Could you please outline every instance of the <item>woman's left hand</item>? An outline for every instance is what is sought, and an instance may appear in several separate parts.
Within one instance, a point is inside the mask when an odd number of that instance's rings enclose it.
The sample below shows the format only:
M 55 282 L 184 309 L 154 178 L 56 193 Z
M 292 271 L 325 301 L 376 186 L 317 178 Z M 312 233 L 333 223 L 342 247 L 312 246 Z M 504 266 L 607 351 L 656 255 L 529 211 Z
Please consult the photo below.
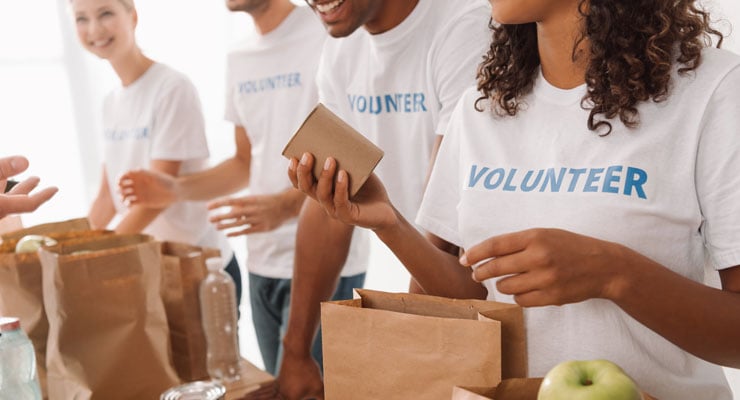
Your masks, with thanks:
M 594 298 L 613 298 L 612 294 L 622 282 L 619 272 L 632 252 L 620 245 L 558 229 L 531 229 L 490 238 L 468 249 L 461 259 L 461 263 L 468 266 L 480 263 L 473 273 L 473 278 L 477 281 L 501 277 L 496 284 L 497 290 L 504 294 L 513 295 L 516 302 L 523 306 L 542 306 L 575 303 Z

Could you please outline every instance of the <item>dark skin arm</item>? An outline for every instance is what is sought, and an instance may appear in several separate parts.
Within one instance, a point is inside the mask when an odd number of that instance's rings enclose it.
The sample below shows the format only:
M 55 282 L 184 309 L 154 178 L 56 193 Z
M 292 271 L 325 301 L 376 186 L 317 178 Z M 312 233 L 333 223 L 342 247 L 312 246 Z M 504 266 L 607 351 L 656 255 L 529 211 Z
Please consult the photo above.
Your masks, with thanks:
M 716 289 L 688 279 L 623 245 L 557 229 L 534 228 L 493 237 L 469 248 L 459 261 L 464 265 L 481 264 L 472 275 L 475 281 L 501 277 L 496 288 L 503 293 L 513 295 L 516 302 L 525 307 L 568 304 L 596 298 L 609 299 L 634 318 L 686 351 L 712 363 L 734 368 L 740 368 L 740 265 L 721 270 L 722 289 Z M 346 171 L 336 172 L 334 165 L 324 171 L 313 194 L 308 190 L 310 166 L 298 167 L 295 176 L 298 186 L 310 196 L 314 195 L 327 213 L 347 223 L 352 223 L 370 228 L 390 247 L 428 293 L 451 297 L 479 297 L 486 292 L 479 284 L 466 282 L 463 275 L 470 277 L 470 270 L 462 274 L 457 272 L 451 259 L 433 253 L 418 240 L 421 235 L 411 232 L 414 228 L 400 218 L 388 201 L 377 178 L 373 177 L 351 201 L 348 197 Z

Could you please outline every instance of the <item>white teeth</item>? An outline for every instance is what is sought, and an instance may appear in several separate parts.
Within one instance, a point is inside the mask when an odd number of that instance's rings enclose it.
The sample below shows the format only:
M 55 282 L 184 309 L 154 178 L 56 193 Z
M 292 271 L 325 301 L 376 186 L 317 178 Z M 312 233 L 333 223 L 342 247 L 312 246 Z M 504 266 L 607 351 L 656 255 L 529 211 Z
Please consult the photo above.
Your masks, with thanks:
M 345 0 L 336 0 L 332 2 L 324 4 L 317 4 L 316 7 L 317 10 L 322 13 L 327 13 L 332 11 L 341 5 Z
M 95 41 L 91 44 L 96 47 L 101 47 L 107 45 L 110 41 L 110 39 L 106 39 L 108 40 Z

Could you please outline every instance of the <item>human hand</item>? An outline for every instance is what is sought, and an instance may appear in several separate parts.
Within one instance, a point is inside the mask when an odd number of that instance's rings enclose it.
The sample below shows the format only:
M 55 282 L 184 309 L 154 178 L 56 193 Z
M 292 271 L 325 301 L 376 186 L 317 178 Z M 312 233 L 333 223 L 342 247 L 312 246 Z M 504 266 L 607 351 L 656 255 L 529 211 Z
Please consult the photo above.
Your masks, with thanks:
M 229 211 L 210 217 L 210 222 L 215 223 L 218 230 L 223 230 L 242 227 L 242 229 L 226 233 L 230 237 L 252 234 L 252 233 L 272 231 L 280 226 L 288 219 L 295 216 L 295 211 L 294 213 L 282 198 L 288 194 L 282 193 L 263 195 L 219 199 L 208 204 L 208 210 L 214 210 L 225 207 Z
M 316 362 L 310 355 L 302 356 L 295 355 L 289 351 L 285 351 L 278 376 L 276 380 L 276 386 L 278 393 L 275 399 L 286 400 L 324 400 L 324 389 L 322 380 L 318 366 Z
M 129 206 L 138 205 L 150 208 L 165 208 L 178 200 L 177 188 L 175 178 L 168 174 L 152 170 L 139 169 L 127 172 L 119 180 L 119 190 L 123 202 Z
M 398 223 L 398 216 L 390 201 L 383 185 L 375 174 L 371 175 L 350 201 L 349 196 L 349 178 L 347 172 L 343 170 L 337 171 L 337 162 L 332 158 L 327 158 L 318 181 L 313 178 L 312 172 L 314 156 L 305 152 L 300 162 L 295 159 L 291 159 L 288 174 L 293 186 L 317 201 L 328 215 L 345 223 L 376 230 L 388 227 Z
M 614 299 L 613 293 L 622 282 L 619 277 L 620 265 L 629 265 L 629 258 L 638 255 L 620 245 L 558 229 L 531 229 L 490 238 L 468 249 L 460 260 L 463 265 L 470 266 L 480 263 L 473 273 L 473 279 L 479 282 L 488 279 L 501 277 L 495 285 L 500 293 L 512 295 L 519 305 L 529 307 L 575 303 L 594 298 Z
M 42 204 L 49 200 L 58 190 L 56 187 L 52 187 L 46 188 L 34 194 L 30 194 L 38 185 L 40 181 L 38 177 L 30 177 L 16 184 L 13 188 L 6 192 L 7 179 L 21 173 L 27 169 L 29 165 L 28 161 L 25 157 L 19 156 L 12 156 L 10 157 L 0 158 L 0 193 L 5 193 L 0 195 L 0 219 L 9 214 L 21 213 L 34 211 Z

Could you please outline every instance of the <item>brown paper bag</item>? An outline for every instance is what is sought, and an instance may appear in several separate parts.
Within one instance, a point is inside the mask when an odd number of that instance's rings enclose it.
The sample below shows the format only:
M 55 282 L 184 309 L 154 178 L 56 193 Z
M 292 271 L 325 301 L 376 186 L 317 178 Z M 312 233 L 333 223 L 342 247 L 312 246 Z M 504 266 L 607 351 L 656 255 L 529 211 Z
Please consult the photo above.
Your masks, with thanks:
M 477 387 L 455 387 L 453 391 L 452 400 L 488 400 L 492 399 L 499 400 L 536 400 L 539 387 L 543 378 L 513 378 L 511 379 L 506 379 L 501 382 L 495 387 L 491 388 Z
M 321 312 L 323 339 L 325 396 L 327 400 L 422 399 L 449 399 L 454 385 L 493 387 L 501 381 L 503 369 L 505 376 L 526 376 L 526 354 L 522 310 L 516 305 L 474 300 L 457 300 L 414 294 L 395 294 L 364 290 L 356 290 L 359 299 L 323 303 Z
M 70 241 L 38 251 L 42 265 L 44 302 L 49 323 L 49 332 L 47 352 L 48 384 L 50 400 L 77 399 L 84 400 L 157 399 L 163 391 L 179 382 L 170 361 L 169 332 L 163 304 L 160 294 L 161 266 L 160 244 L 147 235 L 112 235 L 94 239 Z
M 23 329 L 32 341 L 36 355 L 37 370 L 43 395 L 46 399 L 46 369 L 45 365 L 48 324 L 43 304 L 42 291 L 41 265 L 37 253 L 27 253 L 15 254 L 15 248 L 18 240 L 29 234 L 40 234 L 48 236 L 60 241 L 83 237 L 98 236 L 106 233 L 102 231 L 90 231 L 87 219 L 80 219 L 71 220 L 40 225 L 3 234 L 0 244 L 0 315 L 19 317 Z
M 543 380 L 542 378 L 515 378 L 504 380 L 493 388 L 469 387 L 454 387 L 451 400 L 536 400 L 539 388 Z M 643 393 L 644 400 L 657 400 L 645 393 Z
M 45 235 L 57 233 L 76 231 L 90 230 L 89 222 L 87 218 L 77 218 L 68 220 L 37 225 L 28 228 L 17 230 L 0 235 L 3 240 L 12 239 L 19 239 L 27 235 L 32 234 Z
M 242 358 L 240 365 L 240 379 L 236 381 L 225 382 L 226 392 L 224 400 L 239 400 L 252 398 L 251 395 L 258 392 L 262 389 L 273 388 L 274 377 L 270 374 L 258 368 L 248 361 Z M 274 394 L 270 390 L 267 394 Z
M 208 273 L 205 264 L 206 259 L 219 256 L 219 250 L 210 248 L 203 248 L 175 242 L 163 242 L 162 247 L 162 282 L 161 293 L 165 308 L 169 327 L 173 362 L 179 377 L 185 382 L 208 379 L 208 374 L 206 366 L 206 343 L 202 323 L 199 296 L 199 285 Z
M 10 232 L 22 229 L 23 225 L 22 221 L 19 215 L 8 215 L 0 219 L 0 235 Z

